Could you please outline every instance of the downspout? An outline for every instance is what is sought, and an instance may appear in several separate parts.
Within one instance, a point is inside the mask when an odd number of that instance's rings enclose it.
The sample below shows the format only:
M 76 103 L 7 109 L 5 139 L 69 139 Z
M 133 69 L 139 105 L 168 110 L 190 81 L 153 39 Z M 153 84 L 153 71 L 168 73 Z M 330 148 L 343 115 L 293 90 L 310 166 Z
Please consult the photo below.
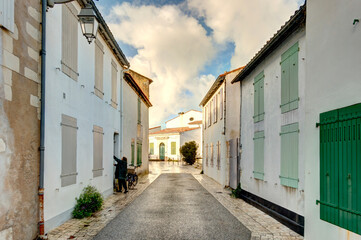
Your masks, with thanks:
M 227 109 L 226 104 L 226 100 L 227 96 L 226 94 L 227 92 L 226 87 L 227 89 L 226 82 L 226 78 L 225 76 L 224 83 L 224 98 L 223 100 L 224 104 L 223 102 L 224 108 L 224 112 L 223 116 L 224 126 L 223 135 L 226 135 L 226 115 L 227 111 L 225 110 L 227 110 L 226 107 Z
M 122 69 L 122 74 L 120 86 L 120 102 L 121 100 L 120 107 L 120 143 L 120 157 L 124 156 L 123 155 L 123 146 L 124 128 L 124 123 L 123 125 L 124 119 L 124 108 L 123 101 L 124 103 L 123 94 L 124 96 L 123 92 L 124 86 L 123 87 L 124 77 L 124 73 L 129 71 L 129 68 L 124 68 L 126 69 Z
M 237 162 L 237 169 L 239 174 L 236 175 L 239 176 L 239 179 L 237 179 L 238 183 L 240 183 L 240 179 L 241 171 L 240 165 L 242 153 L 242 144 L 241 140 L 242 132 L 242 101 L 243 103 L 242 94 L 242 81 L 240 81 L 240 113 L 239 117 L 240 115 L 239 136 L 239 147 L 238 151 L 239 157 L 239 162 Z
M 38 222 L 39 230 L 39 239 L 46 239 L 44 227 L 44 162 L 45 140 L 45 81 L 46 59 L 46 18 L 47 4 L 47 0 L 42 0 L 42 22 L 41 49 L 41 53 L 40 51 L 41 57 L 41 105 L 40 128 L 40 146 L 39 148 L 40 152 L 39 175 L 39 186 L 38 190 L 39 204 L 39 224 Z

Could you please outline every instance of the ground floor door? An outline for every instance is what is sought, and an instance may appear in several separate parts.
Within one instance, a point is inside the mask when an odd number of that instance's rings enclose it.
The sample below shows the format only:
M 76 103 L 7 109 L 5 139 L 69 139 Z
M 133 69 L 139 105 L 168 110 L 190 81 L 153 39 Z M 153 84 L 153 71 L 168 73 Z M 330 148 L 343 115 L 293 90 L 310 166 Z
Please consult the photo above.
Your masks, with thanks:
M 239 163 L 238 144 L 238 139 L 231 139 L 229 142 L 229 186 L 234 189 L 238 187 L 237 186 L 240 180 L 239 173 Z
M 163 143 L 162 142 L 159 146 L 159 156 L 160 160 L 164 160 L 165 158 L 165 144 Z

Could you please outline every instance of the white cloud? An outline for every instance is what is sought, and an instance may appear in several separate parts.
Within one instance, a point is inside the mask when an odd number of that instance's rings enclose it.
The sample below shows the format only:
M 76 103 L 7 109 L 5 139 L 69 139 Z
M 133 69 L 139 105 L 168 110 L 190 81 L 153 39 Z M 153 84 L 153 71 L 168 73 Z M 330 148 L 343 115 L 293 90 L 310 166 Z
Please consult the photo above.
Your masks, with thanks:
M 195 18 L 186 15 L 176 6 L 165 6 L 161 7 L 149 6 L 135 6 L 128 3 L 124 3 L 113 7 L 108 18 L 109 25 L 116 39 L 133 46 L 138 49 L 138 54 L 132 58 L 129 59 L 132 69 L 153 79 L 150 90 L 151 100 L 153 106 L 150 111 L 150 126 L 158 125 L 168 116 L 181 110 L 185 110 L 198 105 L 207 88 L 214 80 L 214 76 L 205 76 L 197 77 L 200 71 L 204 66 L 214 55 L 215 51 L 213 47 L 211 37 L 207 36 L 205 31 Z
M 298 7 L 297 0 L 251 0 L 228 0 L 224 1 L 214 0 L 187 0 L 188 7 L 192 10 L 195 15 L 204 17 L 206 24 L 213 29 L 213 37 L 216 42 L 220 44 L 230 41 L 235 43 L 235 52 L 231 62 L 232 68 L 236 68 L 246 64 L 256 53 L 290 17 Z

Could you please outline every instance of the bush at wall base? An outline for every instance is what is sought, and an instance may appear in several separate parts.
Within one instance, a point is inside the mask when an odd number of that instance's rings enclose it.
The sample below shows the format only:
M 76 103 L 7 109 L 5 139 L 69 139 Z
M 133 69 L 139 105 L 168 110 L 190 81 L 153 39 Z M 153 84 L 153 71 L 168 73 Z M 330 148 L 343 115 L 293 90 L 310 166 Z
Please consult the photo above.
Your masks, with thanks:
M 184 161 L 189 164 L 192 165 L 195 163 L 197 154 L 198 144 L 194 141 L 189 141 L 191 142 L 186 142 L 182 147 L 181 145 L 180 152 Z
M 77 202 L 74 209 L 72 213 L 73 217 L 76 218 L 80 219 L 82 218 L 91 216 L 96 211 L 100 210 L 103 204 L 103 198 L 102 196 L 95 187 L 91 186 L 86 186 L 83 190 L 79 198 L 76 198 L 76 202 Z
M 241 187 L 241 183 L 239 183 L 236 189 L 232 190 L 231 196 L 235 198 L 241 198 L 241 194 L 242 190 Z

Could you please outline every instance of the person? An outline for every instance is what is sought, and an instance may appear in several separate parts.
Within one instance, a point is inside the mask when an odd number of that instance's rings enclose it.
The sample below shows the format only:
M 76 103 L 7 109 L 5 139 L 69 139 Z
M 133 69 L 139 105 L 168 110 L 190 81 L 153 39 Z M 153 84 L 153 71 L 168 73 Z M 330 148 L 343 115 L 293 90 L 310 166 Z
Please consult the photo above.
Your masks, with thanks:
M 126 181 L 127 171 L 127 158 L 125 157 L 124 156 L 121 160 L 115 156 L 114 155 L 114 160 L 117 162 L 116 167 L 115 176 L 118 180 L 119 190 L 119 192 L 122 192 L 122 188 L 124 188 L 124 193 L 128 193 Z

